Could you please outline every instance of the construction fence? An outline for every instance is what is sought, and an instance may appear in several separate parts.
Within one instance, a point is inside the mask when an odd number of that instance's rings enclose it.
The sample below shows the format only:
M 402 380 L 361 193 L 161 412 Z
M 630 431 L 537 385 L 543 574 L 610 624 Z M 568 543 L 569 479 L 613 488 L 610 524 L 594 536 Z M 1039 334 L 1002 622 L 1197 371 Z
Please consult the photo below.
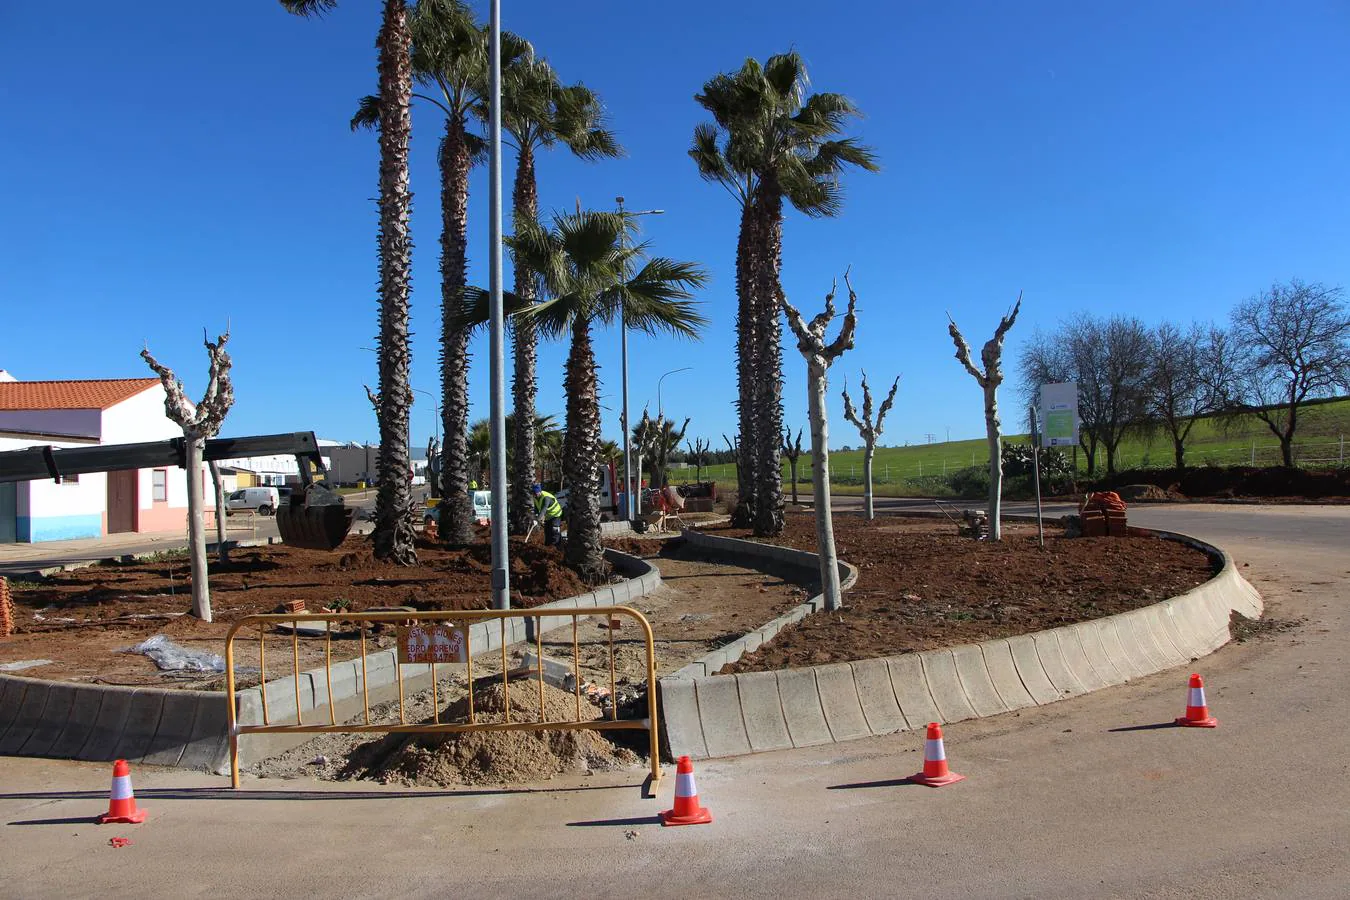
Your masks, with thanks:
M 639 611 L 625 605 L 537 610 L 399 611 L 259 614 L 243 617 L 232 626 L 226 637 L 226 691 L 235 697 L 240 675 L 236 644 L 256 641 L 262 724 L 242 724 L 235 703 L 228 704 L 231 786 L 239 788 L 239 737 L 254 734 L 390 733 L 432 734 L 498 731 L 591 730 L 646 730 L 650 756 L 649 796 L 655 796 L 660 780 L 654 642 L 651 625 Z M 615 666 L 615 630 L 624 618 L 636 624 L 645 650 L 647 698 L 643 717 L 620 718 Z M 584 680 L 580 658 L 579 622 L 600 617 L 607 630 L 609 674 L 608 714 L 596 718 L 590 699 L 582 696 Z M 373 714 L 370 692 L 373 632 L 393 630 L 397 637 L 397 720 L 379 722 Z M 507 700 L 501 721 L 492 721 L 475 710 L 474 647 L 487 648 L 488 628 L 500 632 L 502 690 Z M 543 655 L 543 632 L 551 631 L 551 645 L 571 621 L 572 672 L 560 682 L 569 686 L 575 697 L 574 715 L 561 720 L 545 715 L 545 682 L 558 683 L 557 673 L 545 669 L 559 665 Z M 318 710 L 318 721 L 307 721 L 301 694 L 301 632 L 319 632 L 324 642 L 324 666 L 307 674 L 326 685 L 327 711 Z M 467 714 L 458 720 L 447 719 L 439 693 L 442 670 L 462 665 L 467 681 Z M 432 715 L 430 721 L 408 721 L 405 683 L 429 671 Z M 538 711 L 525 720 L 513 721 L 510 701 L 511 679 L 524 675 L 537 682 Z M 267 659 L 269 643 L 284 642 L 290 654 L 290 677 L 268 679 Z M 508 666 L 508 645 L 522 640 L 534 644 L 532 672 Z M 336 708 L 342 694 L 360 696 L 362 712 L 351 721 L 341 721 Z M 357 659 L 333 662 L 333 643 L 339 636 L 347 643 L 357 641 Z M 293 682 L 294 703 L 277 695 L 283 681 Z M 517 691 L 533 691 L 537 685 L 517 685 Z M 335 678 L 336 665 L 344 670 Z

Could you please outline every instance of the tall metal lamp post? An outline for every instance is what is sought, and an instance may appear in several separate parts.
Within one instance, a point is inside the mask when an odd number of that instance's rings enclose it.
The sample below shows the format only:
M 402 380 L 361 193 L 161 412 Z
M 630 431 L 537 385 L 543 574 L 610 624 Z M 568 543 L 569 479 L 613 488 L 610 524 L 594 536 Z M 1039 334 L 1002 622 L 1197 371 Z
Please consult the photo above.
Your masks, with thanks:
M 663 417 L 663 410 L 661 390 L 661 383 L 665 377 L 674 374 L 685 371 L 689 371 L 693 367 L 683 367 L 678 369 L 669 371 L 665 373 L 658 378 L 658 417 Z
M 434 419 L 433 436 L 435 443 L 439 445 L 440 407 L 438 398 L 430 392 L 421 389 L 411 388 L 412 391 L 432 398 Z M 432 484 L 433 461 L 429 456 L 426 461 L 426 476 L 428 486 L 431 492 L 430 496 L 439 497 L 440 484 Z M 412 448 L 410 440 L 410 453 Z
M 633 484 L 632 471 L 631 430 L 629 419 L 627 341 L 626 314 L 621 306 L 621 322 L 622 416 L 624 471 L 626 517 L 631 523 L 636 517 L 634 496 L 637 492 L 638 486 Z M 629 216 L 656 215 L 665 214 L 662 208 L 625 213 Z M 617 211 L 621 215 L 625 214 L 623 196 L 616 197 Z

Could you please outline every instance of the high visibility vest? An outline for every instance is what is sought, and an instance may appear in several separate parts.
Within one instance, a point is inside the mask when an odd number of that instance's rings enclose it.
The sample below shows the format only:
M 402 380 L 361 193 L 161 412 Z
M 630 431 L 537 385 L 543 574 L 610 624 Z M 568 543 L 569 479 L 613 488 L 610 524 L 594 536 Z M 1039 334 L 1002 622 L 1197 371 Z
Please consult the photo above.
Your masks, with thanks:
M 534 506 L 536 513 L 542 513 L 547 519 L 561 518 L 563 514 L 563 510 L 560 504 L 554 495 L 546 491 L 542 491 L 534 498 Z

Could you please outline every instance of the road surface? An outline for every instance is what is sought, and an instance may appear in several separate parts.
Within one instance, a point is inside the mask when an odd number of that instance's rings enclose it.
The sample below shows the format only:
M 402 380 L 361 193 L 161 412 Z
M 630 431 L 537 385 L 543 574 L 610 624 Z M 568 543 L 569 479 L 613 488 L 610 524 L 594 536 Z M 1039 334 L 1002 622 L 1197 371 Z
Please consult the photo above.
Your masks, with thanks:
M 670 803 L 670 779 L 659 803 L 638 798 L 639 773 L 575 778 L 541 791 L 428 792 L 249 779 L 237 795 L 216 777 L 138 768 L 135 785 L 151 819 L 142 826 L 94 826 L 87 823 L 106 806 L 107 766 L 8 758 L 0 762 L 0 894 L 29 897 L 113 896 L 236 897 L 327 896 L 474 897 L 968 897 L 1345 898 L 1350 892 L 1350 704 L 1345 668 L 1350 655 L 1350 508 L 1171 506 L 1132 510 L 1135 524 L 1185 531 L 1229 548 L 1266 598 L 1268 615 L 1293 627 L 1228 647 L 1193 664 L 1205 677 L 1218 730 L 1165 728 L 1184 709 L 1187 668 L 1051 705 L 946 728 L 949 763 L 968 780 L 937 790 L 896 783 L 921 767 L 921 735 L 910 734 L 702 763 L 696 772 L 701 799 L 716 817 L 711 825 L 662 830 L 652 816 Z M 134 839 L 126 849 L 108 847 L 113 835 Z

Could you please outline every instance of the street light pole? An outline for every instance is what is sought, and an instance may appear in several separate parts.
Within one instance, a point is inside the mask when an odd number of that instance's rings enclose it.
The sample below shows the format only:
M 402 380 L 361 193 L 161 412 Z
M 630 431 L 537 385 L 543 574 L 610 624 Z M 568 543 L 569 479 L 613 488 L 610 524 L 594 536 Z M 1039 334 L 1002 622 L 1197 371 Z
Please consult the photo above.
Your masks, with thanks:
M 629 421 L 627 343 L 626 313 L 621 302 L 620 314 L 621 346 L 622 415 L 621 419 L 623 438 L 625 514 L 630 523 L 636 519 L 634 496 L 639 486 L 633 483 L 632 474 L 631 430 Z M 665 214 L 663 209 L 628 212 L 627 216 L 654 215 Z M 619 195 L 616 199 L 618 214 L 624 215 L 624 197 Z M 626 228 L 622 231 L 622 239 L 626 245 L 627 233 Z
M 502 288 L 502 252 L 501 41 L 500 0 L 491 0 L 489 22 L 490 113 L 489 126 L 489 207 L 490 407 L 491 547 L 491 591 L 493 609 L 510 609 L 507 522 L 506 459 L 505 431 L 504 318 Z
M 680 372 L 691 370 L 693 367 L 683 367 L 678 369 L 667 372 L 660 376 L 658 380 L 658 418 L 663 417 L 663 407 L 661 397 L 661 383 L 666 376 Z

